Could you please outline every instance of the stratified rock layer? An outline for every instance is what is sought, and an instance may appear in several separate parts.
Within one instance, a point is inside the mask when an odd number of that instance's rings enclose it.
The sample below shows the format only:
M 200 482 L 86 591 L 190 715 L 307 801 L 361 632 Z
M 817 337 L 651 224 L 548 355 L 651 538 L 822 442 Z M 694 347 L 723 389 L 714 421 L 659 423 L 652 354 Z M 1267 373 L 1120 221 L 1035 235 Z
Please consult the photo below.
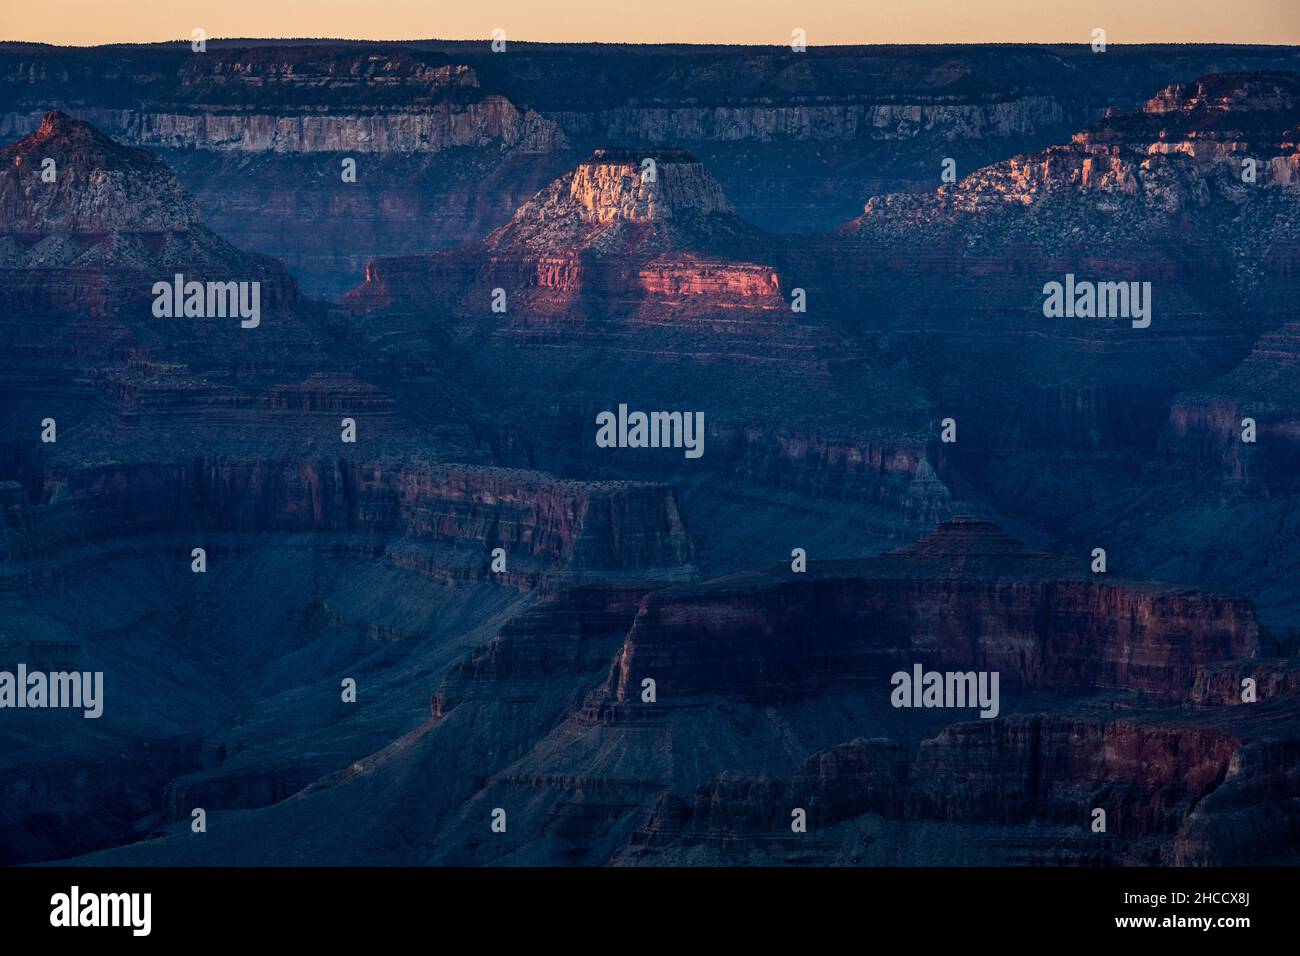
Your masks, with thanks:
M 785 567 L 657 593 L 638 616 L 615 666 L 610 690 L 615 701 L 637 700 L 643 680 L 653 677 L 666 701 L 702 694 L 726 694 L 754 700 L 778 701 L 842 682 L 856 682 L 884 695 L 890 673 L 921 663 L 928 669 L 1000 671 L 1002 687 L 1079 692 L 1128 689 L 1176 702 L 1188 694 L 1203 664 L 1255 654 L 1259 633 L 1250 604 L 1239 599 L 1169 589 L 1090 573 L 1086 555 L 1074 561 L 1031 553 L 986 522 L 955 518 L 918 544 L 881 557 L 852 562 L 815 562 L 801 575 Z
M 448 579 L 488 580 L 493 548 L 505 548 L 508 558 L 504 579 L 527 586 L 556 573 L 664 571 L 674 575 L 690 573 L 691 546 L 675 496 L 670 488 L 646 483 L 591 484 L 560 481 L 540 474 L 461 466 L 418 466 L 400 463 L 337 460 L 251 461 L 212 459 L 188 463 L 49 470 L 35 501 L 19 499 L 6 510 L 1 551 L 12 561 L 44 557 L 74 545 L 147 533 L 304 532 L 350 536 L 354 548 L 374 547 L 378 557 L 390 543 L 389 560 Z M 457 555 L 451 568 L 442 552 L 419 550 L 448 545 L 475 548 L 474 555 Z

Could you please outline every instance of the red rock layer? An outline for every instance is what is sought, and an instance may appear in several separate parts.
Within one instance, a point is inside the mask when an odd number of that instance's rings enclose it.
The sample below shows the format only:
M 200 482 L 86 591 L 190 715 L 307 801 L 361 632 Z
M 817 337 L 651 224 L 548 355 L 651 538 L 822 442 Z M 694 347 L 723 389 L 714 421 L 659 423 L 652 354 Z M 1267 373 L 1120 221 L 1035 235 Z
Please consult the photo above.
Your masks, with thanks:
M 1208 666 L 1200 671 L 1189 694 L 1189 701 L 1200 705 L 1238 706 L 1250 703 L 1282 702 L 1300 700 L 1300 663 L 1292 659 L 1238 661 Z M 1254 682 L 1253 690 L 1249 691 L 1243 683 L 1247 678 Z M 1247 693 L 1254 697 L 1250 702 L 1246 698 Z
M 629 571 L 660 567 L 679 573 L 690 562 L 690 545 L 674 492 L 664 486 L 618 482 L 595 484 L 559 481 L 540 474 L 463 466 L 420 466 L 321 460 L 261 461 L 204 460 L 192 464 L 117 466 L 48 472 L 39 503 L 17 502 L 5 513 L 3 550 L 13 559 L 46 556 L 70 545 L 149 532 L 286 532 L 349 533 L 358 547 L 390 541 L 417 549 L 393 559 L 419 568 L 424 560 L 446 565 L 448 555 L 433 553 L 423 559 L 418 549 L 452 544 L 477 554 L 466 568 L 471 577 L 487 578 L 493 547 L 505 547 L 515 582 L 526 583 L 558 571 Z
M 754 265 L 702 260 L 694 256 L 671 257 L 661 256 L 643 266 L 639 273 L 640 288 L 648 295 L 672 299 L 687 296 L 708 296 L 724 302 L 733 297 L 744 300 L 769 299 L 772 308 L 782 307 L 784 303 L 781 293 L 779 278 L 773 270 Z
M 890 673 L 922 662 L 927 668 L 998 671 L 1002 688 L 1050 689 L 1061 693 L 1130 688 L 1161 699 L 1180 700 L 1190 691 L 1201 665 L 1255 654 L 1260 634 L 1251 605 L 1245 600 L 1160 587 L 1089 574 L 1086 554 L 1074 561 L 1030 553 L 983 521 L 954 518 L 917 546 L 877 558 L 812 565 L 804 575 L 778 568 L 660 592 L 647 599 L 614 665 L 607 692 L 614 702 L 637 701 L 644 678 L 655 679 L 660 700 L 668 702 L 704 693 L 775 702 L 812 693 L 825 686 L 848 681 L 870 686 L 885 700 Z
M 813 754 L 789 782 L 742 774 L 722 774 L 686 799 L 665 795 L 624 852 L 628 860 L 672 861 L 693 847 L 707 846 L 722 854 L 715 860 L 744 859 L 754 852 L 787 863 L 851 860 L 860 849 L 854 829 L 838 826 L 847 822 L 898 821 L 913 828 L 930 822 L 949 826 L 935 837 L 954 846 L 931 849 L 937 859 L 971 862 L 1113 865 L 1260 864 L 1292 839 L 1300 814 L 1263 812 L 1263 805 L 1281 795 L 1300 795 L 1297 753 L 1293 740 L 1253 740 L 1242 721 L 1221 729 L 1205 721 L 1069 715 L 1022 715 L 994 721 L 977 721 L 949 726 L 910 757 L 891 741 L 859 739 Z M 806 834 L 791 831 L 793 809 L 806 810 Z M 1105 831 L 1093 831 L 1094 809 L 1105 810 Z M 963 838 L 963 827 L 980 835 Z
M 615 313 L 639 306 L 685 304 L 698 311 L 741 305 L 778 308 L 784 303 L 776 269 L 726 253 L 739 242 L 753 245 L 754 233 L 736 218 L 717 183 L 697 160 L 684 150 L 658 149 L 636 150 L 598 149 L 590 158 L 549 185 L 517 210 L 511 222 L 491 233 L 482 244 L 423 261 L 422 267 L 414 259 L 368 265 L 365 285 L 349 296 L 349 304 L 364 309 L 420 302 L 432 287 L 476 296 L 485 311 L 489 290 L 504 288 L 510 304 L 505 321 L 529 321 L 530 314 Z M 655 162 L 652 175 L 642 164 Z
M 481 699 L 489 703 L 507 697 L 513 704 L 524 704 L 545 697 L 548 691 L 585 674 L 599 673 L 633 619 L 648 588 L 645 584 L 625 587 L 590 587 L 569 589 L 512 620 L 485 645 L 472 651 L 447 674 L 431 701 L 433 717 L 442 717 L 466 700 Z

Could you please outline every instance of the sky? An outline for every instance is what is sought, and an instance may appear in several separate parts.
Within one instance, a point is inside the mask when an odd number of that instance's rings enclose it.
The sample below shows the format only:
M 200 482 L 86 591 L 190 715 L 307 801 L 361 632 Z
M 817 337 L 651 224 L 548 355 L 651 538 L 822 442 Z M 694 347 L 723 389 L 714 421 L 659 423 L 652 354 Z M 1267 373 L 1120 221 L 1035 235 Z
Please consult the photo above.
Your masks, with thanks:
M 514 40 L 788 44 L 794 28 L 805 29 L 808 45 L 969 42 L 1089 42 L 1094 27 L 1105 28 L 1109 44 L 1153 42 L 1300 43 L 1300 0 L 571 0 L 561 3 L 538 0 L 39 0 L 0 0 L 0 39 L 80 45 L 189 39 L 194 28 L 202 28 L 208 37 L 332 37 L 356 39 L 485 39 L 499 26 Z

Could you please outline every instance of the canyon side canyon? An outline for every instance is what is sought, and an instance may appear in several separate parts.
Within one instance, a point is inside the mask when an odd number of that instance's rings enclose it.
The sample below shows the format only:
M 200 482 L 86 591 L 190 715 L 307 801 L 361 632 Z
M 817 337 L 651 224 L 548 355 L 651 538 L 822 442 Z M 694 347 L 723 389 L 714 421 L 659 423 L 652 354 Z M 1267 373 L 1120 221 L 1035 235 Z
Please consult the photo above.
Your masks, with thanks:
M 788 865 L 1279 866 L 1300 864 L 1300 59 L 1294 47 L 1038 46 L 769 48 L 520 44 L 505 56 L 471 42 L 213 41 L 202 55 L 179 43 L 80 49 L 0 42 L 0 668 L 103 673 L 104 716 L 50 708 L 0 708 L 0 864 L 66 861 L 96 865 Z M 996 675 L 996 707 L 899 699 L 897 677 L 914 673 Z M 627 411 L 654 417 L 653 442 L 628 439 Z M 1069 311 L 1050 313 L 1050 284 L 1069 288 Z M 625 419 L 609 443 L 597 439 L 602 415 Z M 232 309 L 252 288 L 257 318 Z M 208 311 L 228 283 L 232 310 Z

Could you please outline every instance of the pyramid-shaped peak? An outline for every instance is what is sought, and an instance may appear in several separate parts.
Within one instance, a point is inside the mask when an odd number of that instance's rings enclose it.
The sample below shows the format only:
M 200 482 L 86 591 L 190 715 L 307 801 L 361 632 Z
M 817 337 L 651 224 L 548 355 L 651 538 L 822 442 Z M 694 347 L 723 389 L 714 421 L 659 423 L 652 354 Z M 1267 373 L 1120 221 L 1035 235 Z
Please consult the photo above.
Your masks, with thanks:
M 918 557 L 963 556 L 994 557 L 1022 556 L 1029 553 L 1024 544 L 1005 534 L 999 526 L 981 518 L 970 516 L 957 516 L 942 522 L 932 533 L 919 541 L 894 553 Z
M 37 131 L 0 151 L 0 207 L 7 212 L 0 231 L 40 235 L 99 234 L 126 231 L 157 233 L 187 231 L 201 223 L 198 207 L 167 165 L 151 153 L 117 143 L 90 124 L 55 109 L 45 115 Z
M 75 118 L 61 110 L 55 109 L 45 114 L 37 130 L 29 136 L 15 144 L 13 148 L 29 150 L 38 147 L 46 149 L 60 145 L 75 147 L 93 146 L 102 149 L 110 149 L 116 146 L 114 142 L 89 123 Z
M 89 127 L 89 124 L 75 120 L 61 110 L 56 109 L 45 114 L 36 135 L 41 136 L 54 135 L 63 131 L 77 128 L 78 126 Z

